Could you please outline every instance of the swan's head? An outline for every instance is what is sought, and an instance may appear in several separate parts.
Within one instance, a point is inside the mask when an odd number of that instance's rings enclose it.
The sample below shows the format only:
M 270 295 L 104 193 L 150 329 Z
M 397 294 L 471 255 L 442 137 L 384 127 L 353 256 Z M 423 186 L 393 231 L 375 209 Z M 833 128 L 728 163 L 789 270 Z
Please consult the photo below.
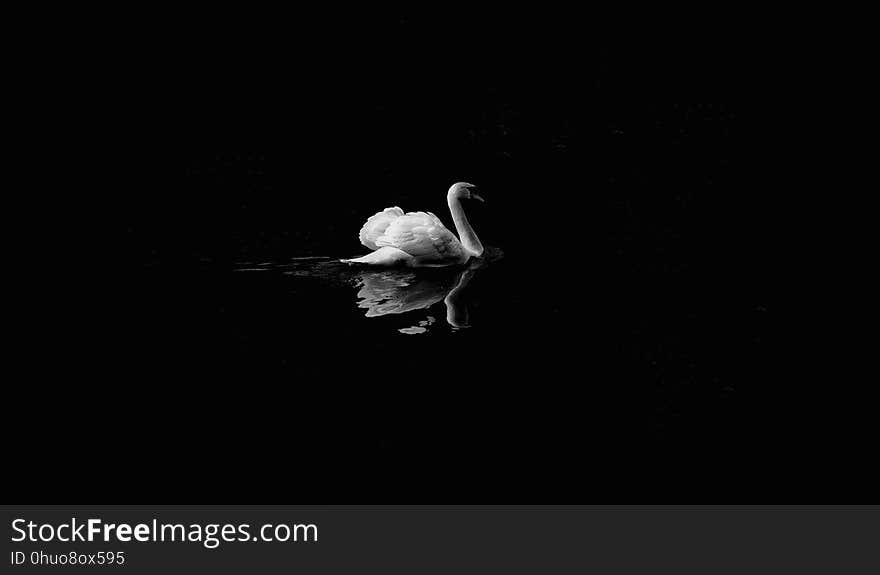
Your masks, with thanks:
M 472 184 L 464 182 L 459 182 L 452 185 L 449 190 L 447 195 L 450 199 L 454 198 L 459 199 L 475 199 L 483 202 L 485 200 L 471 189 L 476 187 Z

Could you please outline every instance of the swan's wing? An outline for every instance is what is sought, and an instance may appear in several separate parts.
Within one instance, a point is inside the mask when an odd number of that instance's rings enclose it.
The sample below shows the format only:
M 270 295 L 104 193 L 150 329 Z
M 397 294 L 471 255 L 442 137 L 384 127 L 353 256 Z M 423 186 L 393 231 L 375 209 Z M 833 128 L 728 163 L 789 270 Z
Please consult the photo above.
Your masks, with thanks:
M 392 221 L 404 215 L 403 209 L 397 207 L 387 208 L 369 218 L 363 226 L 360 231 L 359 237 L 362 244 L 372 250 L 378 250 L 376 239 L 384 233 Z
M 383 234 L 375 240 L 376 245 L 381 247 L 386 246 L 396 247 L 412 256 L 427 260 L 445 260 L 459 258 L 465 253 L 459 241 L 442 223 L 435 215 L 429 212 L 411 212 L 396 218 L 388 225 Z

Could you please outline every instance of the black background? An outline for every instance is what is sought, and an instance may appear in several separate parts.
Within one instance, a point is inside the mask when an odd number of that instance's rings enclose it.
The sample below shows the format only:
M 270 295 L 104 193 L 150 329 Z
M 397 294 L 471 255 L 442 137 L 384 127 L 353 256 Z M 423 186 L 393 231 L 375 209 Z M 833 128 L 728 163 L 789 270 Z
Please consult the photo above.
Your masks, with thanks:
M 9 401 L 10 459 L 22 463 L 14 485 L 37 495 L 155 499 L 253 501 L 262 499 L 379 502 L 677 501 L 800 493 L 797 481 L 814 463 L 813 431 L 791 429 L 795 419 L 775 411 L 782 388 L 770 367 L 766 336 L 771 313 L 765 186 L 756 172 L 754 152 L 762 143 L 739 92 L 748 79 L 748 44 L 717 33 L 715 19 L 669 33 L 641 34 L 613 20 L 570 13 L 455 12 L 451 9 L 425 13 L 238 14 L 121 19 L 94 51 L 98 82 L 83 73 L 78 85 L 88 85 L 87 135 L 86 179 L 69 239 L 93 239 L 97 254 L 65 277 L 64 290 L 41 293 L 49 303 L 27 337 L 42 344 L 31 359 L 39 376 Z M 484 292 L 506 293 L 508 305 L 491 318 L 497 330 L 460 338 L 467 350 L 445 362 L 418 343 L 362 342 L 338 325 L 345 320 L 311 291 L 292 303 L 276 283 L 243 286 L 229 279 L 234 263 L 314 255 L 344 257 L 360 253 L 354 234 L 366 217 L 388 204 L 446 214 L 442 194 L 454 180 L 477 183 L 487 200 L 472 216 L 484 243 L 504 249 L 506 266 Z

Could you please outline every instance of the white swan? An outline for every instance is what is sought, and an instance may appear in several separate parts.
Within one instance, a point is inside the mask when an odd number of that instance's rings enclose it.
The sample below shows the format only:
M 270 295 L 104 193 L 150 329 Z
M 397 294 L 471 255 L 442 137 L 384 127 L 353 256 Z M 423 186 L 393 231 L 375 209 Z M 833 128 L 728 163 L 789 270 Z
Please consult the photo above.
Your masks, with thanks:
M 443 224 L 435 215 L 429 212 L 410 212 L 405 214 L 400 207 L 388 208 L 369 218 L 360 231 L 360 242 L 374 252 L 360 258 L 340 260 L 345 263 L 381 266 L 403 265 L 410 267 L 435 267 L 464 264 L 472 257 L 480 257 L 483 252 L 483 247 L 465 216 L 460 199 L 475 199 L 483 201 L 481 197 L 470 190 L 472 184 L 460 182 L 451 186 L 447 194 L 447 201 L 460 241 Z

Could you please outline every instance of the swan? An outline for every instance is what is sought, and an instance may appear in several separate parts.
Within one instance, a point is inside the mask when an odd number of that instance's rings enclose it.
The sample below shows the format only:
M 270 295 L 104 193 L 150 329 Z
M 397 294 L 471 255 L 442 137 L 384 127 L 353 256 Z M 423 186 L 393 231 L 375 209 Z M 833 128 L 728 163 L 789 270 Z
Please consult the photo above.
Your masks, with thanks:
M 461 199 L 485 200 L 470 189 L 476 186 L 465 182 L 459 182 L 452 185 L 447 192 L 447 201 L 459 239 L 431 212 L 414 212 L 404 213 L 400 207 L 387 208 L 369 218 L 360 230 L 360 242 L 366 247 L 375 251 L 362 257 L 339 260 L 349 264 L 363 264 L 377 266 L 437 267 L 465 264 L 471 257 L 480 257 L 483 252 L 483 247 L 466 217 L 461 204 Z

